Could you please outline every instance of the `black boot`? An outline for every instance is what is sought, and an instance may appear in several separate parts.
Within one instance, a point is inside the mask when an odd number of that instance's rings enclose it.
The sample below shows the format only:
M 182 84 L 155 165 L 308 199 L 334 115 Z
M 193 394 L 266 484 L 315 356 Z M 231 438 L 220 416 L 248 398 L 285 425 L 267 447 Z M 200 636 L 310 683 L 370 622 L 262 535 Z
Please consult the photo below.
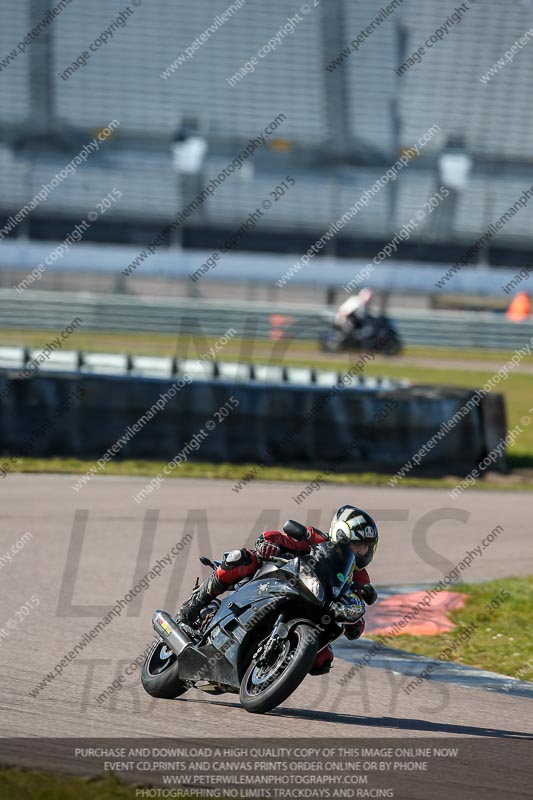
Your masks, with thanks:
M 188 625 L 193 625 L 196 621 L 201 611 L 208 606 L 211 601 L 217 596 L 223 593 L 227 588 L 217 579 L 215 574 L 213 574 L 193 592 L 189 599 L 184 602 L 177 613 L 177 620 Z

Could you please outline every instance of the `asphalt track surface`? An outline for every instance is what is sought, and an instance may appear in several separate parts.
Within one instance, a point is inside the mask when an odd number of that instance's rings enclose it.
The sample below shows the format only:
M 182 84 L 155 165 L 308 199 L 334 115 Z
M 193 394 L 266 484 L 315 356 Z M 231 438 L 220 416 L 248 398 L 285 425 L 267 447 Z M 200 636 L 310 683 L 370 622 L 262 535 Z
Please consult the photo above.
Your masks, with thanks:
M 312 744 L 338 742 L 407 745 L 427 746 L 429 742 L 473 742 L 476 754 L 437 764 L 431 775 L 417 774 L 396 797 L 447 800 L 451 793 L 473 800 L 503 793 L 512 800 L 529 796 L 531 781 L 527 756 L 533 735 L 532 700 L 430 680 L 408 695 L 402 689 L 412 678 L 388 668 L 364 667 L 344 686 L 338 682 L 352 665 L 338 657 L 329 676 L 308 677 L 288 701 L 268 715 L 251 715 L 242 709 L 235 695 L 210 696 L 194 689 L 175 701 L 153 700 L 140 687 L 138 668 L 125 678 L 121 689 L 99 704 L 96 699 L 118 675 L 125 672 L 153 638 L 150 613 L 159 606 L 172 611 L 189 593 L 198 574 L 206 578 L 209 571 L 196 560 L 201 553 L 214 557 L 241 544 L 251 545 L 262 529 L 278 526 L 289 516 L 325 528 L 333 511 L 346 501 L 361 504 L 374 514 L 381 528 L 381 543 L 370 574 L 378 587 L 438 582 L 499 524 L 505 528 L 474 560 L 464 576 L 468 581 L 533 573 L 533 550 L 530 543 L 530 494 L 468 491 L 453 502 L 444 490 L 326 486 L 298 506 L 293 499 L 301 485 L 255 481 L 236 494 L 230 481 L 168 480 L 140 506 L 131 499 L 146 484 L 144 478 L 95 478 L 78 493 L 71 488 L 77 476 L 9 474 L 2 484 L 0 558 L 29 530 L 33 538 L 12 556 L 11 564 L 0 560 L 0 669 L 0 737 L 0 764 L 45 768 L 77 774 L 101 774 L 103 763 L 93 766 L 75 755 L 73 738 L 101 743 L 100 736 L 122 744 L 132 737 L 175 742 L 193 739 L 201 744 L 212 736 L 249 744 L 294 742 L 299 737 Z M 173 561 L 69 665 L 34 696 L 29 695 L 60 660 L 157 561 L 165 564 L 165 556 L 184 538 L 186 543 Z M 136 776 L 120 773 L 124 779 L 154 784 L 150 772 Z M 16 612 L 33 598 L 40 604 L 23 618 Z
M 169 480 L 142 505 L 131 500 L 146 482 L 144 478 L 95 478 L 79 492 L 72 491 L 73 476 L 12 474 L 3 481 L 1 556 L 28 530 L 34 536 L 1 570 L 1 627 L 5 629 L 20 607 L 36 595 L 40 604 L 0 640 L 2 736 L 191 736 L 275 736 L 395 737 L 476 735 L 505 737 L 533 733 L 532 703 L 518 698 L 427 681 L 409 696 L 401 689 L 408 678 L 375 668 L 362 669 L 344 688 L 337 683 L 349 666 L 338 659 L 329 676 L 309 677 L 282 707 L 263 717 L 243 712 L 235 695 L 212 698 L 196 690 L 175 701 L 151 700 L 140 687 L 138 669 L 121 689 L 99 706 L 95 698 L 152 641 L 151 614 L 156 607 L 174 608 L 190 592 L 197 574 L 207 578 L 208 570 L 196 561 L 199 554 L 217 555 L 240 544 L 250 544 L 263 528 L 276 526 L 289 516 L 324 527 L 333 510 L 344 502 L 360 503 L 377 517 L 382 540 L 371 573 L 376 586 L 438 581 L 499 523 L 505 531 L 475 559 L 464 577 L 474 580 L 533 573 L 533 553 L 530 537 L 531 498 L 528 493 L 468 492 L 453 502 L 443 490 L 324 487 L 299 506 L 291 499 L 299 489 L 297 484 L 255 482 L 236 495 L 228 481 Z M 28 693 L 135 582 L 134 575 L 144 525 L 144 562 L 137 565 L 140 577 L 189 531 L 193 539 L 147 589 L 115 619 L 35 698 Z M 78 558 L 74 551 L 81 530 L 80 511 L 87 510 L 86 530 Z M 152 522 L 147 526 L 144 515 L 151 509 Z

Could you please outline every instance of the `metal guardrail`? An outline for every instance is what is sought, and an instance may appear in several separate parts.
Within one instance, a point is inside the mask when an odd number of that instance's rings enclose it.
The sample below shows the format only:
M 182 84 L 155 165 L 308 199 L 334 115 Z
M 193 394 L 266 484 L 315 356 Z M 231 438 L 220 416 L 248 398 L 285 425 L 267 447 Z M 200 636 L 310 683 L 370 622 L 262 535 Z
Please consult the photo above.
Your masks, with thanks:
M 143 298 L 119 295 L 33 291 L 28 290 L 21 294 L 13 290 L 0 290 L 0 328 L 41 329 L 60 332 L 78 315 L 82 320 L 80 331 L 166 333 L 214 336 L 222 336 L 232 327 L 238 336 L 252 339 L 287 338 L 316 341 L 327 326 L 321 317 L 325 310 L 322 306 L 250 303 L 233 303 L 179 299 L 165 300 L 157 299 L 148 301 Z M 442 346 L 517 349 L 533 338 L 533 322 L 512 323 L 500 314 L 483 312 L 418 311 L 395 313 L 393 319 L 405 344 Z
M 143 378 L 170 379 L 188 374 L 194 381 L 208 381 L 219 380 L 232 383 L 245 382 L 330 387 L 342 383 L 343 373 L 332 370 L 321 370 L 304 367 L 289 367 L 273 364 L 260 364 L 167 357 L 137 356 L 123 353 L 92 353 L 80 351 L 54 351 L 42 363 L 34 361 L 43 353 L 41 349 L 18 346 L 0 346 L 0 372 L 5 371 L 10 378 L 30 377 L 35 371 L 28 366 L 36 362 L 40 373 L 62 375 L 129 376 Z M 412 384 L 407 380 L 397 380 L 359 374 L 354 376 L 349 385 L 351 389 L 371 391 L 379 390 L 386 391 L 409 388 Z

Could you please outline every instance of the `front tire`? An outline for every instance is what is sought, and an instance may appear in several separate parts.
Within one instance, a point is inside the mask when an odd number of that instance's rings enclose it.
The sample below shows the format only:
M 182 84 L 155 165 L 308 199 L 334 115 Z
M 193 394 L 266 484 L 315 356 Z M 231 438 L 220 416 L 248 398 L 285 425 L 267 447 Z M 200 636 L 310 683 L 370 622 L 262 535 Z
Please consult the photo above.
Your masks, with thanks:
M 173 699 L 187 691 L 189 687 L 179 679 L 178 670 L 178 660 L 175 654 L 171 652 L 163 642 L 157 642 L 149 653 L 142 667 L 141 680 L 143 687 L 147 693 L 156 698 Z
M 276 707 L 286 700 L 296 689 L 307 675 L 317 655 L 319 646 L 319 637 L 314 627 L 303 623 L 293 626 L 286 640 L 280 645 L 278 657 L 274 664 L 265 665 L 260 658 L 252 660 L 243 677 L 240 689 L 240 700 L 243 707 L 250 713 L 264 713 Z
M 324 352 L 331 353 L 333 354 L 342 352 L 345 346 L 345 336 L 339 332 L 331 332 L 324 335 L 320 340 L 321 348 Z

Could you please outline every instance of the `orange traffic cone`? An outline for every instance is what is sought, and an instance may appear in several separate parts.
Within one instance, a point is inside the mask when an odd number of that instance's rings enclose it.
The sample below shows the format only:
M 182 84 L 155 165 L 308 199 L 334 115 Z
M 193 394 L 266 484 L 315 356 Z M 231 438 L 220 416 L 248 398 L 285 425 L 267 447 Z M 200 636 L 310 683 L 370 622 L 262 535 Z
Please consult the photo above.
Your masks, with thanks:
M 269 338 L 274 339 L 279 339 L 284 338 L 287 328 L 291 326 L 294 321 L 292 317 L 279 314 L 272 314 L 269 318 L 270 325 Z
M 507 318 L 511 321 L 519 322 L 528 318 L 531 314 L 531 300 L 529 294 L 523 291 L 518 293 L 512 300 L 506 313 Z

